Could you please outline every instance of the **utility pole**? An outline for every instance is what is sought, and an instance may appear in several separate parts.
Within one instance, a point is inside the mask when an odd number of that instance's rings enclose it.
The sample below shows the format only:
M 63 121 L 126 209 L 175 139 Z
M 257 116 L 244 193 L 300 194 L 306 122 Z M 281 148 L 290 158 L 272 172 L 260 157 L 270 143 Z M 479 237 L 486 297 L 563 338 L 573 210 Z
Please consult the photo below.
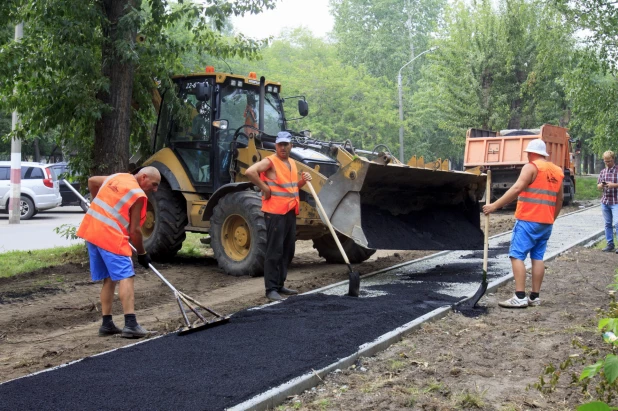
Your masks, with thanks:
M 11 187 L 11 192 L 9 204 L 9 224 L 19 224 L 21 215 L 21 160 L 21 140 L 14 137 L 11 142 L 11 173 L 10 177 Z M 20 41 L 23 36 L 23 23 L 18 23 L 15 28 L 15 41 Z M 12 112 L 12 131 L 16 130 L 19 124 L 19 115 L 17 111 Z

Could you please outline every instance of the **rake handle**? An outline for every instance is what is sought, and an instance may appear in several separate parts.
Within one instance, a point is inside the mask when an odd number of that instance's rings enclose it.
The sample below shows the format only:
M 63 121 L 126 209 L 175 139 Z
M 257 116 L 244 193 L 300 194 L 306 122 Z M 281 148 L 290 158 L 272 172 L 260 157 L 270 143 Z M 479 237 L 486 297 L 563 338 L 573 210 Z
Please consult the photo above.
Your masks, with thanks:
M 349 260 L 342 246 L 334 229 L 331 224 L 329 219 L 315 191 L 310 181 L 307 181 L 306 183 L 310 189 L 311 193 L 315 200 L 318 207 L 321 212 L 321 216 L 329 229 L 339 249 L 339 250 L 343 257 L 345 262 L 350 270 L 352 270 Z

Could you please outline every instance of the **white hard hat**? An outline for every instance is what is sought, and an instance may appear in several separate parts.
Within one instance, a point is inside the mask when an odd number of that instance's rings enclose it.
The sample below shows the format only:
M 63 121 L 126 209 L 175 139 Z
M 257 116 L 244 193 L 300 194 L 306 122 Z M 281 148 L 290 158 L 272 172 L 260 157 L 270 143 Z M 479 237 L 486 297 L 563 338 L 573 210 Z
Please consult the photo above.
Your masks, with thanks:
M 545 157 L 548 157 L 549 155 L 546 151 L 546 145 L 544 141 L 540 139 L 535 139 L 529 142 L 527 148 L 523 151 L 528 152 L 535 153 L 541 155 Z

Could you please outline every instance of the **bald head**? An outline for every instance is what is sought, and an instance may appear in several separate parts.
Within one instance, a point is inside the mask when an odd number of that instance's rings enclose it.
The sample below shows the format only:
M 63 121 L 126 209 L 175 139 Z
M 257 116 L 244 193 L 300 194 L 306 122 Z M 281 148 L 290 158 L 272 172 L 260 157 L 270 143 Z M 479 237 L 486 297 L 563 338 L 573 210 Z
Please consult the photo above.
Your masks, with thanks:
M 151 166 L 148 166 L 141 169 L 135 176 L 138 183 L 142 189 L 145 193 L 156 192 L 158 188 L 161 178 L 160 172 L 156 168 Z

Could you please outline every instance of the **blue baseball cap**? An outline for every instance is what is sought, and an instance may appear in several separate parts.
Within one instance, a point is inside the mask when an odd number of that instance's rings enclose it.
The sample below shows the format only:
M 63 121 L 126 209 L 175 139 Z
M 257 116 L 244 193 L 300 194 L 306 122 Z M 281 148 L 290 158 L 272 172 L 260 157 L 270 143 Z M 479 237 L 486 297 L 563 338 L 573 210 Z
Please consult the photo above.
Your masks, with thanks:
M 286 131 L 282 131 L 277 134 L 276 143 L 275 141 L 276 144 L 281 143 L 290 143 L 291 141 L 291 137 L 292 137 L 290 133 Z

